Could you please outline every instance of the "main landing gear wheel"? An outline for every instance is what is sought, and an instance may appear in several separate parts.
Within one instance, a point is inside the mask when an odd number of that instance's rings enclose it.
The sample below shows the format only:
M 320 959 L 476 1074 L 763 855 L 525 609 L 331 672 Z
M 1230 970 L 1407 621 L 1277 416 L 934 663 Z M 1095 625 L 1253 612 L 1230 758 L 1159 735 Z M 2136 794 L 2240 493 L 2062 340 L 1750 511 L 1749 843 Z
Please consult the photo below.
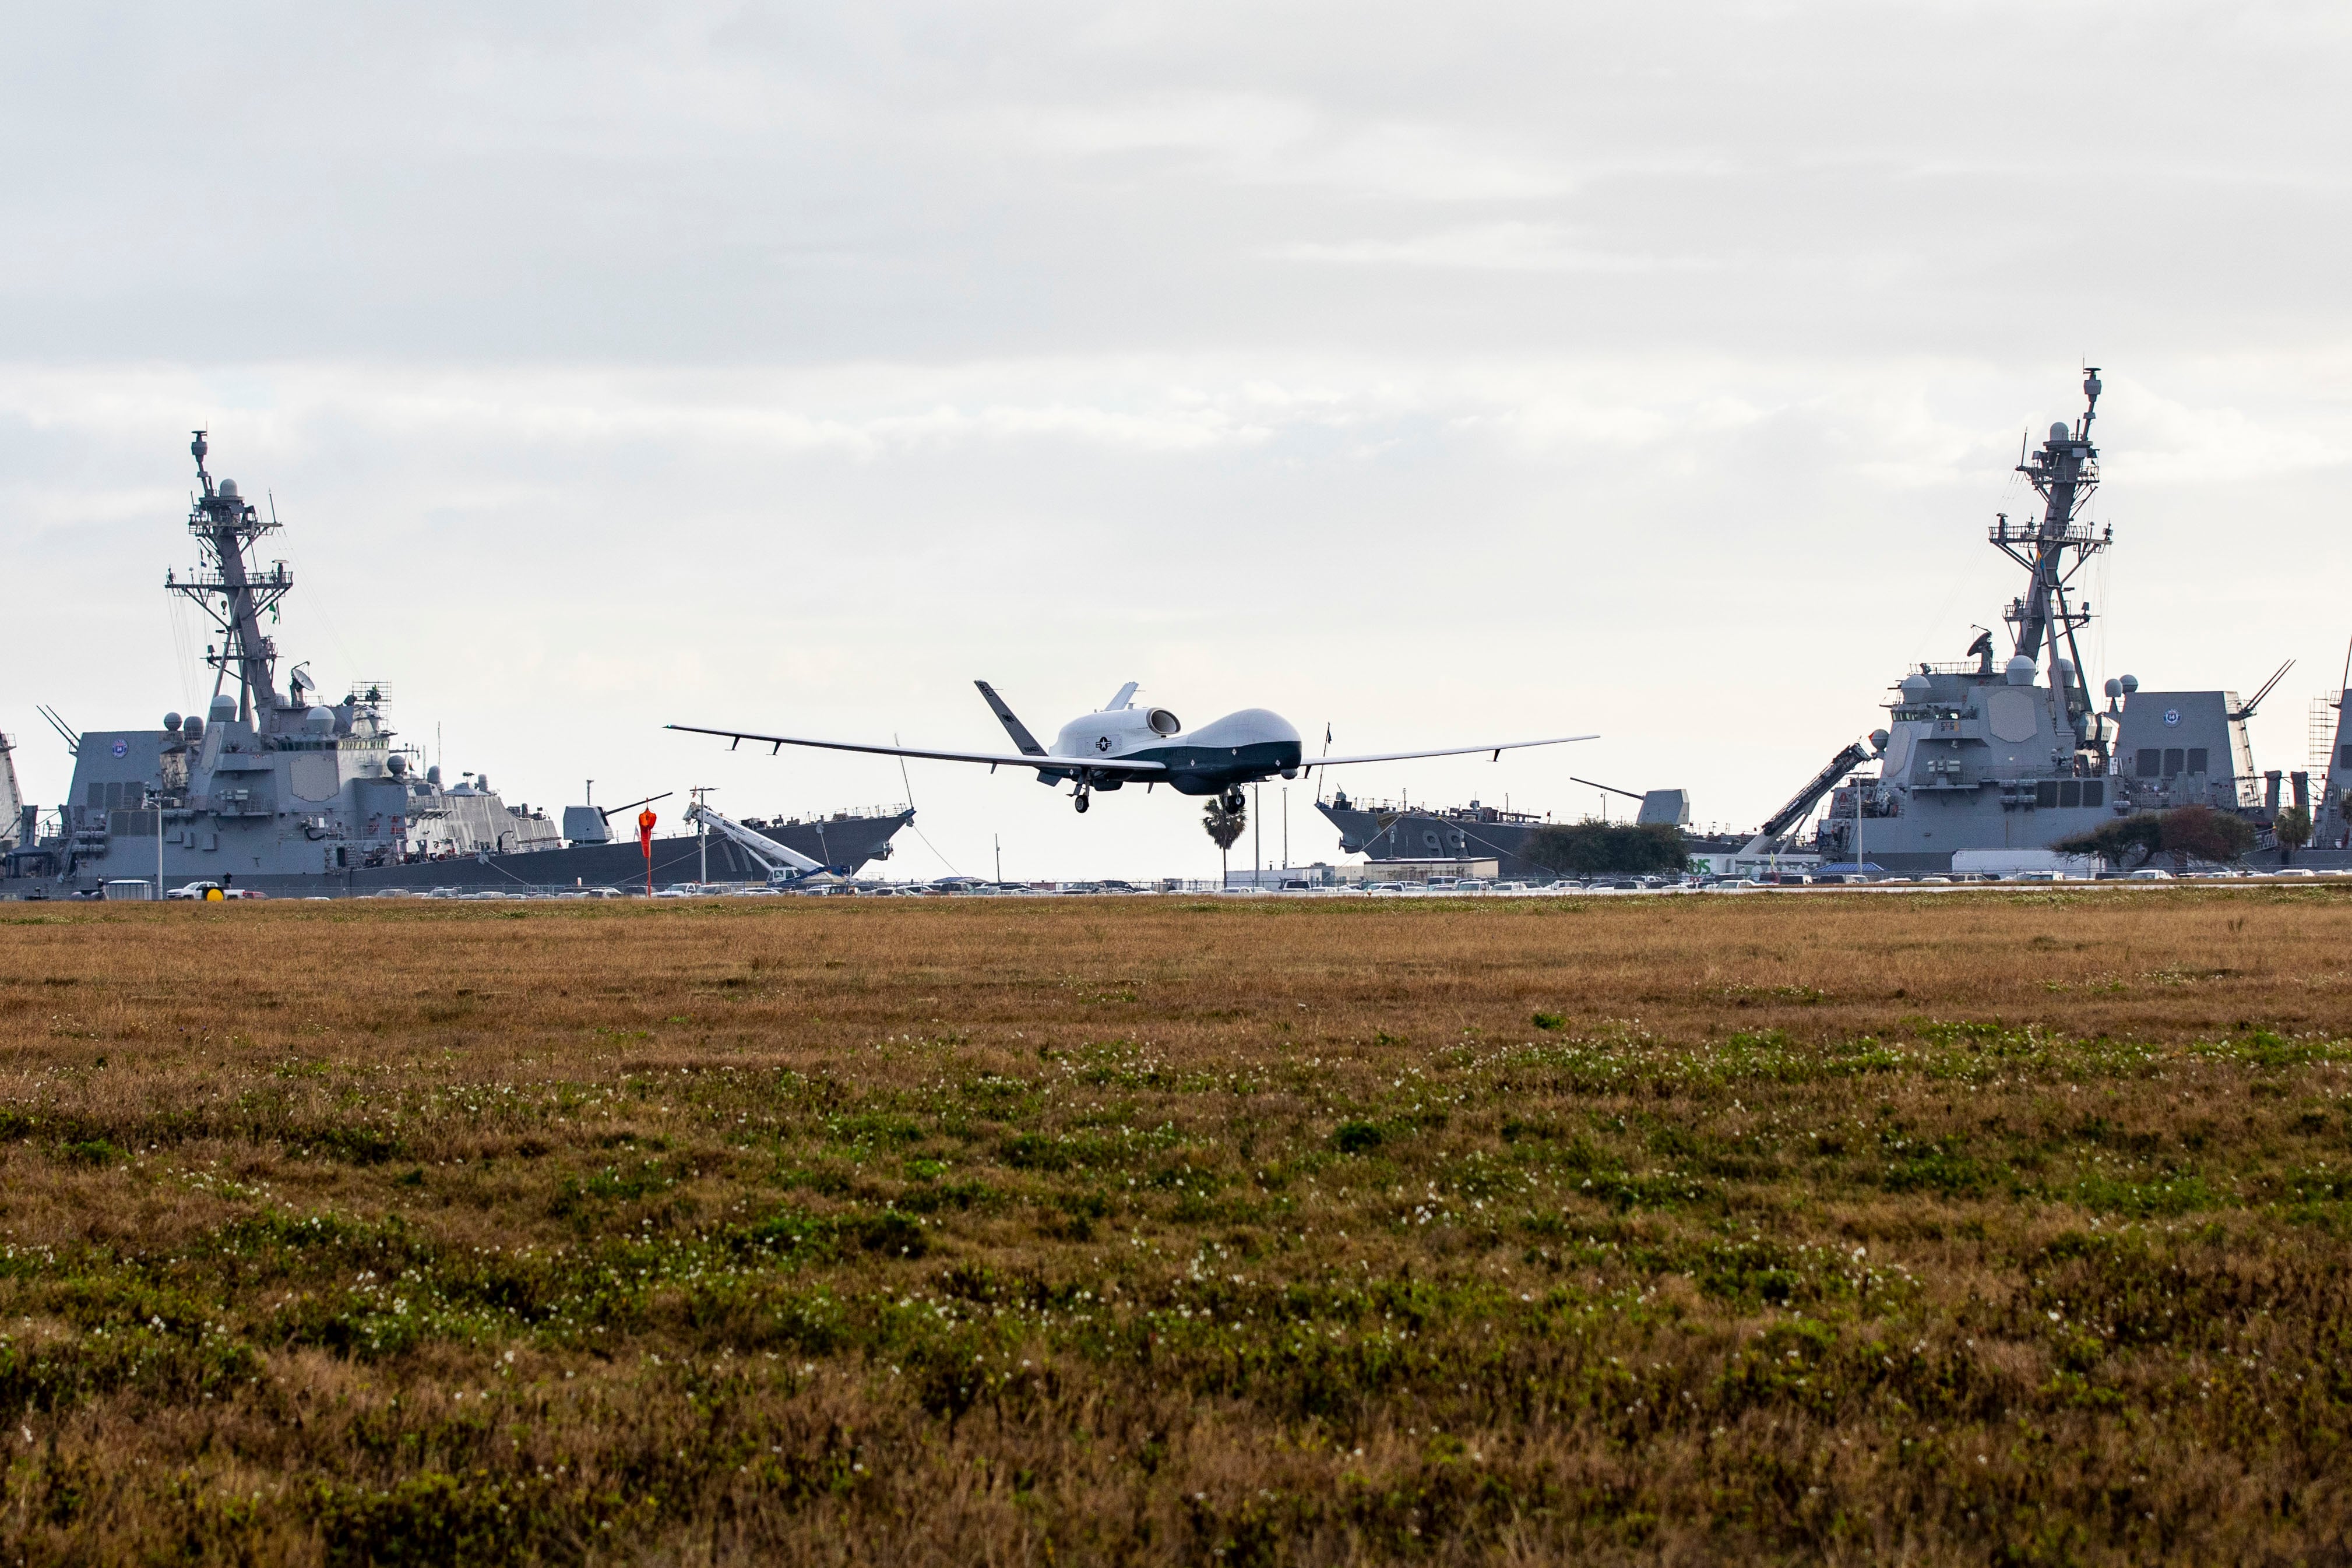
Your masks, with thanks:
M 1089 810 L 1090 800 L 1088 791 L 1082 789 L 1075 796 L 1075 810 L 1082 815 Z
M 1228 814 L 1239 814 L 1246 809 L 1246 799 L 1240 789 L 1234 789 L 1224 793 L 1220 803 Z

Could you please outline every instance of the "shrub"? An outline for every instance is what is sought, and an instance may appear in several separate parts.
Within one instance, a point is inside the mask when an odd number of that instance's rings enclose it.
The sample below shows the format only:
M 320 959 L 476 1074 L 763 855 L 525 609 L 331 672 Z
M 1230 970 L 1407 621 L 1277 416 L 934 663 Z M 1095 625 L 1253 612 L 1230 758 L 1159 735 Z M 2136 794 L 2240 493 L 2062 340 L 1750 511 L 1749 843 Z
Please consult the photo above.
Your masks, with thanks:
M 2100 856 L 2118 869 L 2126 869 L 2137 862 L 2152 858 L 2164 846 L 2161 813 L 2138 813 L 2108 821 L 2095 829 L 2061 840 L 2052 846 L 2060 853 Z
M 2194 860 L 2225 863 L 2242 858 L 2255 843 L 2254 827 L 2236 815 L 2193 804 L 2168 811 L 2136 813 L 2102 824 L 2099 828 L 2062 840 L 2052 847 L 2063 853 L 2100 855 L 2121 869 L 2139 860 L 2152 859 L 2159 852 L 2170 854 L 2179 868 Z
M 1547 825 L 1531 835 L 1526 852 L 1529 859 L 1555 873 L 1633 875 L 1679 873 L 1686 867 L 1688 853 L 1680 829 L 1667 824 L 1613 824 L 1591 820 L 1571 824 Z
M 2192 859 L 2219 863 L 2237 861 L 2253 847 L 2256 831 L 2245 819 L 2202 806 L 2189 806 L 2161 814 L 2162 846 L 2182 868 Z

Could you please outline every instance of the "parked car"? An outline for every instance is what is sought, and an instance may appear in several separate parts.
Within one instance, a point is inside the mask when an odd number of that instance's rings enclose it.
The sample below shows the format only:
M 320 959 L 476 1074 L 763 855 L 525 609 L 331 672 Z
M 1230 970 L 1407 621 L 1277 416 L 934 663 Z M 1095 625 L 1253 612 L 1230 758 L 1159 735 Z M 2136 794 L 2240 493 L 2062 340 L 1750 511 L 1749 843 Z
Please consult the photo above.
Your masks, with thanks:
M 177 888 L 167 890 L 164 897 L 168 900 L 187 900 L 203 901 L 215 900 L 225 893 L 224 884 L 214 881 L 194 881 Z

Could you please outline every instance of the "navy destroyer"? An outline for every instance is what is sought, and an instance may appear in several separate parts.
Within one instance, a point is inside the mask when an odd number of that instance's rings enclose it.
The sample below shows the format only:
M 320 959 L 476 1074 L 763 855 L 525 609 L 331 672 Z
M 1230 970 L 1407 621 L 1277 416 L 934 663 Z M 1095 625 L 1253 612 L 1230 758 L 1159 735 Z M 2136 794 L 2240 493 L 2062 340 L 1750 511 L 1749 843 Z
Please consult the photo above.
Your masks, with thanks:
M 257 547 L 280 526 L 241 494 L 236 481 L 209 475 L 205 432 L 191 444 L 200 486 L 187 520 L 204 559 L 194 570 L 166 572 L 165 589 L 198 605 L 215 629 L 205 660 L 216 673 L 205 715 L 165 714 L 161 728 L 74 731 L 45 710 L 74 757 L 70 795 L 46 821 L 36 808 L 13 809 L 2 894 L 46 897 L 161 881 L 167 888 L 196 879 L 268 894 L 350 894 L 386 889 L 644 887 L 649 862 L 635 832 L 616 843 L 606 823 L 615 808 L 568 807 L 560 824 L 542 810 L 506 802 L 477 771 L 448 783 L 392 729 L 383 682 L 354 682 L 340 701 L 327 701 L 303 664 L 278 679 L 279 651 L 263 625 L 294 586 L 285 561 L 262 562 Z M 890 854 L 891 838 L 914 814 L 905 806 L 747 822 L 758 834 L 845 876 Z M 761 857 L 722 835 L 656 838 L 650 859 L 653 882 L 768 880 Z
M 2024 588 L 2001 612 L 2013 648 L 1998 659 L 1991 632 L 1980 632 L 1962 662 L 1922 664 L 1906 672 L 1894 689 L 1885 724 L 1843 751 L 1764 827 L 1750 852 L 1776 849 L 1801 831 L 1816 802 L 1828 801 L 1810 842 L 1823 862 L 1907 873 L 1954 870 L 1956 855 L 2042 851 L 2118 816 L 2199 804 L 2242 816 L 2266 831 L 2281 806 L 2279 773 L 2257 776 L 2246 723 L 2289 667 L 2284 664 L 2249 701 L 2228 690 L 2147 690 L 2130 674 L 2103 683 L 2104 706 L 2091 692 L 2080 637 L 2095 612 L 2078 583 L 2084 566 L 2114 543 L 2114 528 L 2089 521 L 2084 512 L 2102 480 L 2093 430 L 2102 384 L 2094 367 L 2084 380 L 2084 408 L 2076 421 L 2053 423 L 2044 440 L 2016 465 L 2042 502 L 2038 519 L 1997 514 L 1987 540 L 2025 573 Z M 2305 775 L 2294 775 L 2298 805 L 2308 796 Z

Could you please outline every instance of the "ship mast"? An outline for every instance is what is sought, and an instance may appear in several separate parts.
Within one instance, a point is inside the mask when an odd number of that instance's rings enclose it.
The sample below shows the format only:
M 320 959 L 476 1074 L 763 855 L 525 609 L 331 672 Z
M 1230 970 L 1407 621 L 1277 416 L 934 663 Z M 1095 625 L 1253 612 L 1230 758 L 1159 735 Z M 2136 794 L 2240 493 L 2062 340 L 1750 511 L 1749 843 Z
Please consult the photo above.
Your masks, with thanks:
M 166 588 L 195 601 L 219 628 L 221 642 L 206 648 L 206 662 L 216 667 L 215 697 L 233 673 L 238 683 L 238 719 L 268 730 L 266 716 L 284 706 L 274 688 L 275 644 L 260 629 L 261 615 L 271 612 L 293 585 L 286 562 L 276 560 L 265 573 L 248 558 L 260 537 L 278 528 L 274 517 L 266 520 L 239 495 L 233 479 L 215 483 L 204 465 L 208 451 L 205 430 L 196 430 L 191 446 L 202 488 L 191 509 L 188 530 L 200 541 L 205 560 L 185 576 L 167 572 Z
M 2056 422 L 2041 447 L 2017 465 L 2044 502 L 2044 514 L 2037 528 L 2013 524 L 2002 514 L 1988 535 L 1990 541 L 2030 573 L 2028 590 L 2003 612 L 2013 630 L 2016 654 L 2040 664 L 2046 647 L 2052 690 L 2062 694 L 2078 748 L 2095 752 L 2101 771 L 2107 762 L 2105 729 L 2095 725 L 2077 634 L 2094 614 L 2088 602 L 2069 598 L 2069 589 L 2084 562 L 2112 543 L 2112 527 L 2102 529 L 2079 517 L 2099 483 L 2096 450 L 2089 438 L 2102 386 L 2096 367 L 2090 367 L 2084 379 L 2085 411 L 2074 426 Z M 2060 671 L 2062 640 L 2070 657 L 2071 673 Z

